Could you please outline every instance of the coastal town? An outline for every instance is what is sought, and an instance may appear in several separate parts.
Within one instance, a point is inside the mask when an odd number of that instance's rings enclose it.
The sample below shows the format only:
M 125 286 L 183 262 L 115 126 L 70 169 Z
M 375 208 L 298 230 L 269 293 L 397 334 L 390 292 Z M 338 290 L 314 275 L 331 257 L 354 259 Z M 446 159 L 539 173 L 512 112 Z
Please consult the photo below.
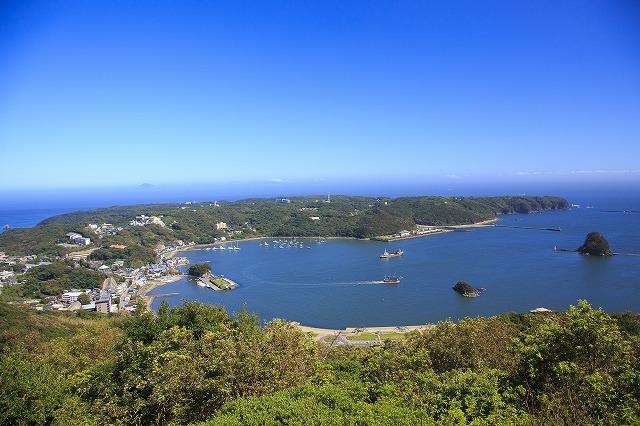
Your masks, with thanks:
M 183 276 L 179 267 L 189 264 L 187 258 L 170 255 L 174 253 L 178 246 L 164 248 L 158 254 L 158 261 L 139 268 L 126 267 L 123 259 L 110 262 L 87 260 L 92 250 L 70 253 L 65 259 L 72 262 L 76 268 L 87 267 L 91 270 L 102 273 L 104 278 L 101 286 L 92 288 L 68 288 L 58 294 L 8 303 L 20 303 L 28 305 L 39 311 L 94 311 L 100 313 L 111 313 L 125 311 L 135 311 L 137 304 L 144 301 L 146 293 L 158 285 L 177 280 Z M 22 278 L 31 268 L 46 266 L 62 259 L 33 256 L 10 256 L 0 251 L 0 266 L 10 268 L 0 271 L 0 291 L 22 283 Z
M 68 251 L 62 256 L 40 255 L 12 255 L 0 250 L 0 293 L 13 287 L 25 284 L 25 279 L 33 268 L 45 268 L 56 263 L 64 263 L 78 270 L 83 269 L 101 274 L 100 285 L 89 288 L 65 288 L 56 294 L 15 300 L 7 302 L 27 305 L 38 311 L 90 311 L 100 313 L 134 312 L 140 304 L 149 310 L 153 297 L 146 294 L 154 288 L 180 279 L 185 276 L 184 269 L 189 263 L 188 258 L 175 255 L 180 251 L 197 246 L 195 242 L 184 242 L 180 240 L 167 244 L 158 244 L 154 249 L 155 261 L 136 267 L 128 265 L 124 253 L 121 259 L 98 259 L 91 255 L 101 249 L 124 252 L 127 246 L 122 244 L 101 245 L 99 241 L 108 236 L 114 236 L 123 231 L 127 226 L 115 226 L 109 223 L 96 224 L 88 223 L 85 233 L 70 232 L 65 235 L 65 241 L 55 244 Z M 228 278 L 215 276 L 209 272 L 206 276 L 198 277 L 195 281 L 198 286 L 209 288 L 215 291 L 236 289 L 239 285 Z M 128 227 L 143 227 L 151 225 L 166 227 L 162 219 L 156 216 L 137 215 L 129 221 Z M 231 228 L 224 222 L 216 222 L 216 229 L 226 234 L 231 238 L 240 232 Z M 228 236 L 221 236 L 215 239 L 214 243 L 224 243 Z M 97 237 L 96 241 L 89 237 L 90 234 Z

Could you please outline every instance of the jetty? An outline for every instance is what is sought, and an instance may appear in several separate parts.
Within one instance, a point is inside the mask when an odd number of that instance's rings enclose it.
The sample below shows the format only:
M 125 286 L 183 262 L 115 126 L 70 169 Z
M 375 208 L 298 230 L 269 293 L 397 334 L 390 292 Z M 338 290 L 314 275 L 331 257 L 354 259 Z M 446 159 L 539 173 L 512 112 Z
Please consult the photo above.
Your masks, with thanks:
M 640 253 L 619 252 L 612 252 L 611 255 L 614 256 L 625 256 L 640 257 Z M 576 249 L 561 248 L 556 246 L 555 245 L 553 249 L 555 253 L 556 252 L 574 252 L 578 253 L 578 250 Z
M 497 224 L 494 219 L 493 221 L 480 222 L 480 223 L 464 225 L 455 225 L 441 226 L 440 228 L 451 231 L 462 232 L 470 230 L 474 228 L 506 228 L 519 229 L 536 230 L 547 231 L 560 232 L 562 228 L 556 227 L 541 227 L 529 226 L 517 225 Z
M 536 227 L 530 226 L 508 225 L 501 225 L 495 224 L 494 227 L 509 228 L 519 229 L 538 230 L 547 231 L 560 232 L 562 228 L 556 227 Z
M 640 210 L 600 210 L 601 212 L 612 213 L 640 213 Z

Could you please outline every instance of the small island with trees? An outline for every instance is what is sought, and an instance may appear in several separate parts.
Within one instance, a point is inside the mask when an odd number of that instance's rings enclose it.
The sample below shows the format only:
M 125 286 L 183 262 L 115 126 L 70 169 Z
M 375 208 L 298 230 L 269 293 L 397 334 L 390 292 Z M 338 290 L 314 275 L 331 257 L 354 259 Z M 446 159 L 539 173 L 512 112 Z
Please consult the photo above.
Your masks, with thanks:
M 195 264 L 190 266 L 187 272 L 189 276 L 201 278 L 200 277 L 206 276 L 204 275 L 211 273 L 211 268 L 208 264 L 204 263 L 198 263 L 200 264 Z
M 580 254 L 590 256 L 612 256 L 613 254 L 610 248 L 609 242 L 607 240 L 603 235 L 597 232 L 590 232 L 587 236 L 584 243 L 577 250 Z
M 453 287 L 454 290 L 460 294 L 465 297 L 477 297 L 485 291 L 485 288 L 480 288 L 476 289 L 467 282 L 463 280 L 459 280 Z

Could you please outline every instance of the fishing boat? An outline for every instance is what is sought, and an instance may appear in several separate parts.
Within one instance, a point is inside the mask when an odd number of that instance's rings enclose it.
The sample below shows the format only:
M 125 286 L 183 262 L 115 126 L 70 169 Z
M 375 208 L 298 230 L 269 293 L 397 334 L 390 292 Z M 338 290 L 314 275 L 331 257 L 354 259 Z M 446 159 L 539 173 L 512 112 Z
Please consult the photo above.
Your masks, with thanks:
M 403 251 L 400 249 L 399 249 L 392 253 L 390 253 L 385 249 L 384 253 L 379 256 L 379 258 L 384 259 L 399 257 L 403 255 Z
M 400 278 L 395 276 L 386 276 L 385 278 L 384 276 L 383 283 L 386 284 L 399 284 L 400 282 Z

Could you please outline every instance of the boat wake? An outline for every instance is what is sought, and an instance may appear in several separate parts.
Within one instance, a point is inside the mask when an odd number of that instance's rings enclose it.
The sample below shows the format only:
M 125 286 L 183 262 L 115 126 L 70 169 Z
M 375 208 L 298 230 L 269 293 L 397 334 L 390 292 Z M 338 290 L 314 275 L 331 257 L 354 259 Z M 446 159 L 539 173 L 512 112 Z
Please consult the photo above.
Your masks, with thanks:
M 260 280 L 261 284 L 265 284 L 271 286 L 280 286 L 292 288 L 299 288 L 322 287 L 346 287 L 364 285 L 381 284 L 385 283 L 381 280 L 370 280 L 334 282 L 309 282 L 305 283 L 297 282 L 280 282 L 274 281 Z

